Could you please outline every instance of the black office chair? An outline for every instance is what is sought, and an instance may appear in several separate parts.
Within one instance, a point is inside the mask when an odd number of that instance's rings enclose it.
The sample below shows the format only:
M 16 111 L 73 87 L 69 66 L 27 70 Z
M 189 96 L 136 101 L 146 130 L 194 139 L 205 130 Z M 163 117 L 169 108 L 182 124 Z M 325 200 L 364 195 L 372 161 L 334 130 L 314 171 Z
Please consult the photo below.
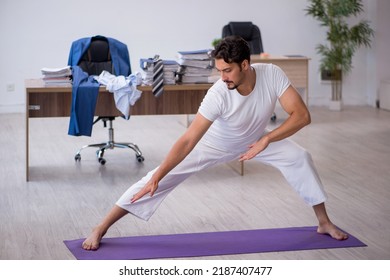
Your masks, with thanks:
M 115 76 L 115 72 L 107 38 L 101 36 L 91 37 L 91 43 L 89 47 L 83 55 L 78 63 L 78 66 L 90 75 L 100 75 L 104 69 Z M 107 142 L 87 145 L 78 150 L 75 156 L 76 161 L 81 161 L 81 151 L 86 148 L 91 147 L 99 148 L 96 153 L 99 163 L 103 165 L 107 162 L 103 157 L 104 153 L 107 149 L 122 148 L 129 148 L 135 151 L 137 162 L 143 162 L 144 160 L 142 153 L 136 144 L 132 143 L 118 143 L 114 141 L 114 136 L 113 121 L 115 120 L 115 116 L 100 116 L 92 123 L 94 124 L 101 120 L 103 121 L 104 127 L 107 127 L 107 122 L 109 122 L 109 129 L 108 127 L 109 138 Z
M 261 33 L 259 27 L 255 25 L 251 22 L 230 22 L 222 28 L 222 38 L 233 35 L 237 35 L 241 37 L 249 43 L 251 54 L 259 54 L 263 52 L 263 46 L 262 42 Z
M 261 34 L 260 30 L 258 26 L 249 21 L 247 22 L 230 22 L 222 28 L 222 38 L 233 35 L 237 35 L 241 37 L 248 42 L 250 48 L 251 54 L 255 54 L 259 55 L 264 52 Z M 271 117 L 271 121 L 276 121 L 276 115 L 274 112 Z

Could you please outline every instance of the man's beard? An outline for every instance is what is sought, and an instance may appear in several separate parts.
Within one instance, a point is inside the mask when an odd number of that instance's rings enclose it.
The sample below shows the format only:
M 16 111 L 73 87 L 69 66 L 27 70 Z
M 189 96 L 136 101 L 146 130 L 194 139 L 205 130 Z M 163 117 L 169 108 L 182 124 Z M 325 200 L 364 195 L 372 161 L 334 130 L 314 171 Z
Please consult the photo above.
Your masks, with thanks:
M 229 90 L 234 90 L 240 85 L 236 85 L 234 82 L 228 81 L 224 81 L 226 84 Z

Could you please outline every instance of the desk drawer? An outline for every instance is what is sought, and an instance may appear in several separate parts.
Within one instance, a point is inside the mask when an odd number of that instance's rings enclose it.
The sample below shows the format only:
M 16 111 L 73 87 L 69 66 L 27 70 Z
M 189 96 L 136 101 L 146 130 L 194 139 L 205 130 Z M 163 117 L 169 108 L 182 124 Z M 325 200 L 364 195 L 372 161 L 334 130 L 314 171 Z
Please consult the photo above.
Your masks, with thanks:
M 28 103 L 29 117 L 65 117 L 70 116 L 72 95 L 71 92 L 55 92 L 54 90 L 51 92 L 30 92 L 28 95 Z M 99 92 L 97 104 L 95 114 L 97 116 L 121 116 L 121 113 L 117 110 L 114 99 L 112 94 L 108 92 Z

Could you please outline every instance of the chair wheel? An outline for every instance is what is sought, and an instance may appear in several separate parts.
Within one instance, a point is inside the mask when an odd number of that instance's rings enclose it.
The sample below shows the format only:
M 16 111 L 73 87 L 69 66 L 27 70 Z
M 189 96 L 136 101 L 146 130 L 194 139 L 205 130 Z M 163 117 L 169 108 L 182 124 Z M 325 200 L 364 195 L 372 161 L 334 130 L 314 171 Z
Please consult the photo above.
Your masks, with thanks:
M 104 158 L 98 158 L 98 160 L 101 165 L 105 165 L 106 161 Z
M 103 149 L 99 149 L 101 150 L 97 150 L 96 153 L 96 154 L 99 159 L 102 158 L 103 158 L 105 150 Z
M 77 161 L 80 161 L 81 159 L 81 155 L 80 154 L 76 154 L 74 158 L 76 162 Z
M 141 155 L 137 155 L 136 158 L 139 163 L 143 162 L 144 161 L 144 157 Z

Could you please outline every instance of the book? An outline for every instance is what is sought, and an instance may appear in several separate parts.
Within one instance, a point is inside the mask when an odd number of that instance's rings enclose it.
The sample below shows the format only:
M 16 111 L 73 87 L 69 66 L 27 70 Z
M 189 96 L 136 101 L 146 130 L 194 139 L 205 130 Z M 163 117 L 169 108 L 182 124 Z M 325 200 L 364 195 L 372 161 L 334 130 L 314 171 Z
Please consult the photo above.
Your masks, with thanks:
M 143 84 L 148 85 L 152 85 L 153 81 L 154 58 L 141 58 L 140 61 L 140 68 L 142 69 L 143 83 Z M 164 69 L 163 74 L 164 72 L 163 76 L 164 84 L 175 84 L 175 80 L 176 72 L 178 68 L 178 64 L 177 61 L 173 60 L 162 60 Z
M 201 60 L 183 59 L 178 59 L 177 63 L 184 66 L 188 66 L 202 68 L 206 69 L 207 68 L 212 68 L 214 65 L 214 60 L 209 59 L 207 60 Z
M 67 85 L 72 83 L 72 71 L 70 66 L 65 66 L 67 67 L 55 68 L 48 68 L 46 67 L 41 69 L 41 72 L 43 76 L 42 79 L 44 81 L 45 85 Z
M 70 76 L 72 75 L 72 71 L 70 66 L 65 66 L 67 67 L 57 68 L 49 68 L 45 67 L 41 69 L 41 71 L 42 75 L 46 76 L 57 77 L 66 76 Z
M 198 60 L 206 60 L 210 59 L 210 57 L 211 49 L 202 49 L 204 50 L 186 51 L 179 51 L 177 54 L 177 58 L 187 60 L 185 59 Z

